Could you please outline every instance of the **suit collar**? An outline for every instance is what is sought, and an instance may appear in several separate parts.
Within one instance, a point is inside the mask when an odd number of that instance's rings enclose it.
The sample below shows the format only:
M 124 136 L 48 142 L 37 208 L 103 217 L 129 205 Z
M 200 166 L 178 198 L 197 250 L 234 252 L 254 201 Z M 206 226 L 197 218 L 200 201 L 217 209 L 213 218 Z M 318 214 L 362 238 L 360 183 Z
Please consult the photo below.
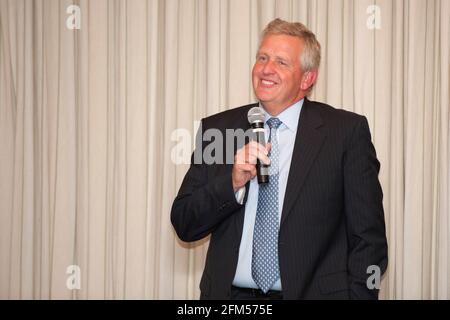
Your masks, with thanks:
M 287 128 L 293 132 L 297 132 L 299 116 L 301 111 L 302 106 L 304 102 L 304 98 L 303 98 L 287 108 L 277 116 L 276 116 Z M 260 102 L 260 107 L 264 110 L 265 116 L 265 122 L 271 118 L 273 117 L 264 109 L 264 108 Z
M 244 131 L 252 127 L 249 124 L 247 115 L 249 110 L 254 107 L 259 106 L 259 103 L 255 103 L 246 106 L 241 109 L 241 113 L 236 114 L 236 120 L 235 124 L 236 124 L 235 128 L 239 128 L 244 130 Z

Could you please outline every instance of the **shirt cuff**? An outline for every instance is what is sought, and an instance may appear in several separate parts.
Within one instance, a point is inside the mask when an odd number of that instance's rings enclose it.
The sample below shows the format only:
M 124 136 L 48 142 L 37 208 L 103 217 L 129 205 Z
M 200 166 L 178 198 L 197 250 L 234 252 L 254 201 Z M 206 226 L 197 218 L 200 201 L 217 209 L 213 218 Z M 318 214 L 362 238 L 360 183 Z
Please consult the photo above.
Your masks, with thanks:
M 236 201 L 240 204 L 241 204 L 242 206 L 243 202 L 245 195 L 245 191 L 246 191 L 245 187 L 246 186 L 242 187 L 236 192 L 235 193 Z

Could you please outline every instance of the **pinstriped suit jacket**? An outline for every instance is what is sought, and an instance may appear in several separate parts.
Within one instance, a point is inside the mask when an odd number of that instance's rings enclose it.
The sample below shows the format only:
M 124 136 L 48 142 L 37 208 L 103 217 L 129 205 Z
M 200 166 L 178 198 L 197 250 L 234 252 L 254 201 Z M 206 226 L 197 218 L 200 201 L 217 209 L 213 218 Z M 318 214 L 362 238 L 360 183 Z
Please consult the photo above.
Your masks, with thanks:
M 374 265 L 379 267 L 382 275 L 387 267 L 387 244 L 382 200 L 383 196 L 378 177 L 380 165 L 373 145 L 367 121 L 365 117 L 320 103 L 305 99 L 301 112 L 288 179 L 279 232 L 279 267 L 284 299 L 378 299 L 378 290 L 367 287 L 368 267 Z M 171 221 L 180 239 L 184 241 L 195 241 L 211 234 L 204 272 L 200 283 L 201 299 L 229 299 L 237 263 L 246 205 L 236 203 L 231 177 L 232 164 L 203 164 L 192 163 L 185 177 L 172 207 Z M 225 135 L 225 129 L 248 129 L 247 112 L 254 104 L 230 110 L 202 119 L 202 131 L 215 127 Z M 208 143 L 203 142 L 198 148 L 204 149 Z M 243 145 L 235 145 L 235 150 Z

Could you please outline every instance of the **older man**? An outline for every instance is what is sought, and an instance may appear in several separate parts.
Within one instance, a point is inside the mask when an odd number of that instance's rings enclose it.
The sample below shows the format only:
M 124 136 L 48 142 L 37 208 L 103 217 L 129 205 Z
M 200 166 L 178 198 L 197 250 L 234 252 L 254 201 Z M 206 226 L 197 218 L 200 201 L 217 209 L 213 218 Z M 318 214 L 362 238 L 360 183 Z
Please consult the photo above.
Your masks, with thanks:
M 259 106 L 263 108 L 265 136 L 270 144 L 253 141 L 234 147 L 234 163 L 193 161 L 173 204 L 171 219 L 178 236 L 185 241 L 194 241 L 211 234 L 206 263 L 200 286 L 202 299 L 372 299 L 378 297 L 378 288 L 368 281 L 369 271 L 378 270 L 378 276 L 387 268 L 387 249 L 381 187 L 378 178 L 379 166 L 366 118 L 362 116 L 306 99 L 316 80 L 320 61 L 320 46 L 314 34 L 300 23 L 291 23 L 277 19 L 269 24 L 263 32 L 252 73 L 254 92 L 260 102 L 220 113 L 202 120 L 201 133 L 213 128 L 224 134 L 227 129 L 248 129 L 247 113 L 252 107 Z M 269 182 L 259 184 L 255 177 L 257 173 L 257 161 L 269 167 Z M 201 152 L 208 144 L 204 142 L 197 146 Z

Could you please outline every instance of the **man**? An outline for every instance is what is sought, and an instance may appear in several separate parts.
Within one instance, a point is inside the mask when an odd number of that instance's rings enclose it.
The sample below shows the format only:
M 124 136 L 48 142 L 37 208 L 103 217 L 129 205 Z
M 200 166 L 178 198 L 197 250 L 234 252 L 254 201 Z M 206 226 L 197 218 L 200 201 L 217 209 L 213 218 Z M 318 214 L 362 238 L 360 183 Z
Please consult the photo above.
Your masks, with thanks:
M 313 33 L 300 23 L 289 23 L 276 18 L 264 30 L 252 73 L 254 91 L 265 114 L 265 131 L 270 143 L 266 146 L 252 141 L 236 148 L 233 163 L 227 164 L 193 161 L 173 204 L 171 219 L 178 236 L 184 241 L 194 241 L 211 234 L 204 272 L 200 283 L 201 299 L 378 299 L 378 289 L 368 284 L 369 270 L 378 270 L 381 275 L 387 268 L 387 247 L 381 189 L 378 179 L 379 165 L 365 117 L 320 103 L 306 99 L 317 78 L 320 59 L 320 46 Z M 224 134 L 227 129 L 248 129 L 247 112 L 258 103 L 226 111 L 202 120 L 200 134 L 213 128 Z M 258 185 L 256 160 L 269 166 L 269 183 Z M 205 150 L 206 144 L 201 144 L 200 151 Z

